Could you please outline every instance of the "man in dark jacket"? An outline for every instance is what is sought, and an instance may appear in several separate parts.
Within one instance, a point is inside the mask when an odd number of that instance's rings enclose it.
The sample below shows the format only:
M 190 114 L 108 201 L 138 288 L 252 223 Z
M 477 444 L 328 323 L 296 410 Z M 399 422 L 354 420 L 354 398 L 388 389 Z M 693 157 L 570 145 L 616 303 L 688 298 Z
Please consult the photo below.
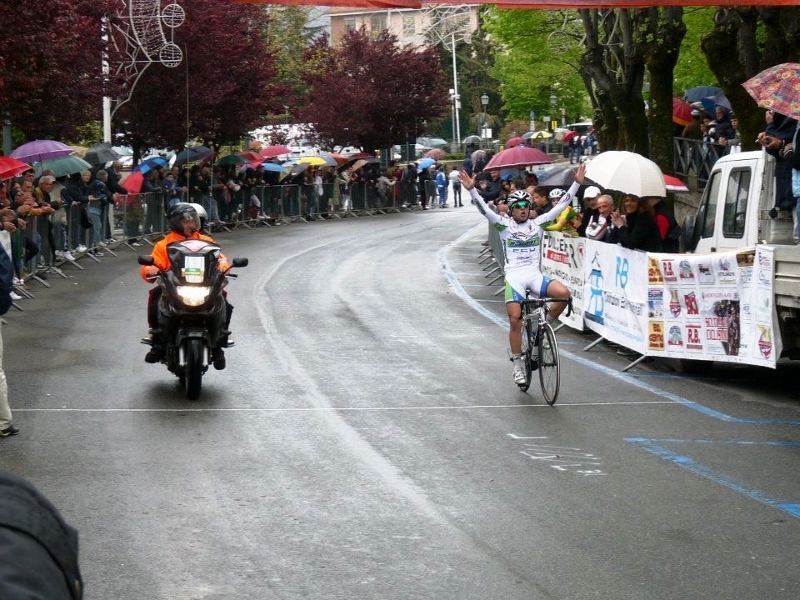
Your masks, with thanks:
M 83 584 L 78 562 L 78 533 L 65 523 L 58 511 L 33 485 L 16 475 L 0 470 L 0 598 L 8 599 L 27 598 L 39 598 L 51 600 L 80 600 L 83 596 Z

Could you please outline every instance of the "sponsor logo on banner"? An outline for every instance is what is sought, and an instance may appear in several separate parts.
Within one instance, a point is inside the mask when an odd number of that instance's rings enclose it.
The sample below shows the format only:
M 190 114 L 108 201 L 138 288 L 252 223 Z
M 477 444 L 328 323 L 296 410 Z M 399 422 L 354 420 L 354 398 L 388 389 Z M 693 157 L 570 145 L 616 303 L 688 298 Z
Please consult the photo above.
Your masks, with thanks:
M 689 351 L 702 353 L 703 349 L 703 345 L 701 339 L 701 329 L 700 325 L 690 324 L 686 324 L 686 349 Z
M 686 309 L 687 315 L 699 315 L 699 309 L 697 300 L 695 292 L 692 291 L 684 295 L 684 302 Z
M 733 267 L 733 261 L 731 256 L 721 256 L 717 262 L 717 283 L 722 284 L 736 284 L 736 272 Z
M 669 259 L 661 258 L 661 271 L 663 275 L 663 278 L 666 283 L 675 283 L 678 281 L 678 277 L 676 269 L 676 261 L 673 259 Z
M 663 288 L 650 288 L 648 291 L 648 318 L 662 318 L 664 314 L 663 311 Z
M 711 264 L 706 262 L 700 262 L 697 264 L 698 276 L 698 282 L 701 284 L 705 284 L 707 285 L 715 283 L 715 279 Z
M 767 359 L 771 356 L 773 347 L 771 340 L 770 329 L 769 327 L 758 325 L 759 333 L 760 333 L 758 343 L 759 352 L 763 358 Z
M 665 347 L 664 340 L 664 323 L 660 321 L 650 321 L 649 324 L 648 349 L 656 351 L 663 351 Z
M 648 283 L 651 285 L 659 285 L 664 283 L 664 279 L 662 275 L 661 271 L 659 267 L 659 259 L 655 256 L 648 256 Z
M 680 261 L 679 266 L 679 277 L 681 281 L 686 282 L 692 282 L 696 279 L 691 265 L 689 261 L 684 259 Z
M 676 325 L 672 325 L 669 330 L 667 341 L 669 348 L 673 350 L 682 349 L 683 345 L 682 332 L 680 326 Z

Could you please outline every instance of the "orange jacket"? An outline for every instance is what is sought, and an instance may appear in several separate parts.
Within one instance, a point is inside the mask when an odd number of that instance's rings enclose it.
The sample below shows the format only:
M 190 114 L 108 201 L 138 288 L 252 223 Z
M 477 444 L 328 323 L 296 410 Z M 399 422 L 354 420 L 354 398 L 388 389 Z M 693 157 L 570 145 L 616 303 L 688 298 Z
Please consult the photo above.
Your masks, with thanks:
M 151 254 L 154 260 L 153 266 L 155 266 L 162 271 L 169 269 L 171 265 L 167 252 L 167 246 L 175 242 L 182 241 L 189 239 L 200 239 L 212 243 L 216 243 L 212 237 L 196 232 L 187 237 L 172 231 L 162 239 L 157 242 L 154 247 Z M 229 270 L 231 266 L 224 254 L 220 252 L 218 263 L 218 268 L 223 272 Z M 144 264 L 140 270 L 141 275 L 144 280 L 150 282 L 147 275 L 150 266 Z

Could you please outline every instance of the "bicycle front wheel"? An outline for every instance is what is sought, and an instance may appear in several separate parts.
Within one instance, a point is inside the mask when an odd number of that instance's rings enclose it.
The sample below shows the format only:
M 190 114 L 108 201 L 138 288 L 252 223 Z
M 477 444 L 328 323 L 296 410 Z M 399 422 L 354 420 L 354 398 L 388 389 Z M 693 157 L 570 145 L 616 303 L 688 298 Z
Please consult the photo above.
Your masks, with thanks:
M 525 384 L 518 384 L 521 390 L 525 392 L 529 389 L 532 379 L 532 363 L 535 359 L 534 357 L 537 350 L 535 346 L 534 330 L 530 320 L 525 320 L 522 330 L 522 345 L 521 352 L 524 365 L 525 375 Z
M 544 324 L 539 334 L 538 352 L 539 356 L 539 375 L 542 392 L 545 400 L 549 405 L 555 404 L 558 396 L 560 385 L 560 364 L 557 343 L 555 334 L 550 324 Z

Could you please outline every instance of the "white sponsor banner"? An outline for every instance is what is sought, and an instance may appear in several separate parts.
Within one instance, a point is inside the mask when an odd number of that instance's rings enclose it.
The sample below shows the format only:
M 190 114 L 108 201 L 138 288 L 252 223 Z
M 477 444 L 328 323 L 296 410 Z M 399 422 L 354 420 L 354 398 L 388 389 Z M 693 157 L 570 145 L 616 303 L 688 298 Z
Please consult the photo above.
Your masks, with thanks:
M 773 257 L 771 249 L 760 247 L 707 255 L 649 254 L 590 240 L 584 240 L 583 252 L 584 288 L 581 300 L 585 326 L 607 339 L 644 355 L 732 362 L 774 367 L 781 350 L 776 328 L 776 313 L 773 297 Z M 552 273 L 564 282 L 557 269 Z
M 567 236 L 559 232 L 545 232 L 542 240 L 541 257 L 541 272 L 549 278 L 559 280 L 569 289 L 573 299 L 572 304 L 573 309 L 571 316 L 567 317 L 565 312 L 560 315 L 559 320 L 580 331 L 584 329 L 583 323 L 584 291 L 584 265 L 585 239 Z

